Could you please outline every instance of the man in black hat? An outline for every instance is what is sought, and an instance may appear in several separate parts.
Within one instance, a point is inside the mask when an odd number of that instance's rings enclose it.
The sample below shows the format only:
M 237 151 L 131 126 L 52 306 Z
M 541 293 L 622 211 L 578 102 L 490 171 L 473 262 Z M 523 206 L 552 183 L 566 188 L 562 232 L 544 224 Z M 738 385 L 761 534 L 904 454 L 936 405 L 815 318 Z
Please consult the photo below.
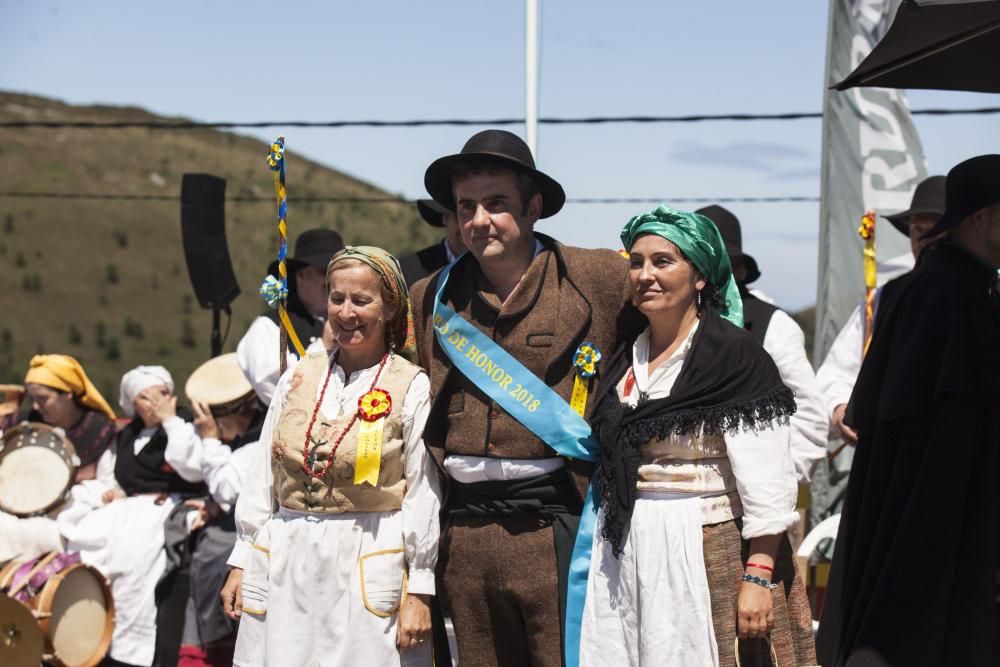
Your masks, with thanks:
M 340 234 L 333 230 L 319 228 L 304 231 L 296 240 L 294 254 L 285 261 L 288 274 L 288 296 L 286 308 L 294 329 L 304 347 L 321 338 L 327 312 L 327 295 L 325 287 L 326 268 L 332 256 L 344 247 Z M 237 359 L 242 370 L 264 404 L 269 404 L 279 377 L 279 351 L 280 327 L 277 310 L 269 309 L 255 319 L 237 346 Z M 268 273 L 278 278 L 278 264 L 276 260 L 268 267 Z M 289 364 L 297 359 L 293 345 L 289 344 Z
M 797 323 L 784 311 L 758 297 L 747 286 L 761 276 L 756 260 L 742 251 L 742 235 L 739 221 L 733 213 L 721 206 L 712 205 L 696 211 L 714 221 L 725 242 L 743 303 L 744 327 L 764 348 L 774 360 L 784 384 L 794 391 L 798 410 L 790 419 L 791 452 L 800 485 L 808 485 L 815 464 L 825 456 L 828 425 L 815 375 L 806 353 L 804 333 Z
M 833 343 L 817 373 L 817 379 L 834 435 L 853 446 L 857 440 L 856 433 L 843 423 L 846 406 L 861 367 L 865 337 L 864 324 L 864 304 L 860 304 L 855 310 Z M 945 201 L 945 176 L 931 176 L 918 184 L 914 191 L 909 209 L 893 215 L 885 216 L 893 227 L 909 238 L 914 261 L 919 260 L 925 248 L 940 240 L 940 234 L 924 239 L 925 234 L 935 225 L 944 213 Z M 849 471 L 851 454 L 838 457 L 838 465 L 842 463 L 843 472 Z M 876 293 L 876 308 L 881 293 Z
M 451 266 L 410 287 L 419 360 L 430 376 L 432 403 L 424 438 L 443 474 L 446 491 L 445 526 L 439 570 L 454 624 L 462 666 L 531 665 L 544 667 L 562 665 L 563 594 L 570 557 L 592 464 L 564 454 L 563 441 L 551 438 L 557 421 L 550 407 L 567 409 L 579 371 L 576 354 L 584 342 L 607 358 L 632 325 L 626 286 L 627 262 L 613 251 L 571 248 L 533 230 L 537 221 L 557 214 L 566 199 L 560 184 L 537 168 L 525 142 L 507 131 L 487 130 L 471 137 L 460 153 L 435 160 L 425 172 L 425 186 L 436 202 L 455 211 L 468 253 Z M 514 359 L 497 364 L 499 347 Z M 584 402 L 583 416 L 590 414 L 592 400 Z
M 1000 155 L 982 155 L 959 164 L 947 174 L 945 215 L 924 237 L 948 233 L 931 254 L 923 255 L 914 271 L 887 284 L 883 292 L 872 340 L 848 407 L 846 421 L 859 434 L 817 640 L 817 653 L 823 665 L 1000 665 L 1000 609 L 997 605 L 998 565 L 1000 561 L 1000 345 L 1000 297 L 997 293 L 997 270 L 1000 266 Z
M 453 261 L 466 250 L 455 213 L 431 199 L 419 199 L 417 203 L 418 211 L 425 222 L 433 227 L 444 228 L 444 239 L 439 243 L 434 244 L 416 252 L 399 258 L 399 262 L 408 286 L 413 285 L 416 281 L 429 275 Z

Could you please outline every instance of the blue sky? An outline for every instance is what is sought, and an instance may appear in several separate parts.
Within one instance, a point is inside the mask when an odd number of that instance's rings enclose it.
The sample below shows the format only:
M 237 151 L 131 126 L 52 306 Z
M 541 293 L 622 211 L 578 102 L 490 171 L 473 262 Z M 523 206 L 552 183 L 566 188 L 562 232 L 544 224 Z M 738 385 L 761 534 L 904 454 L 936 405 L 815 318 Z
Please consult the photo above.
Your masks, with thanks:
M 44 95 L 71 102 L 137 105 L 157 113 L 203 120 L 307 120 L 519 117 L 523 115 L 523 2 L 431 1 L 414 2 L 221 2 L 165 1 L 15 2 L 2 0 L 0 88 Z M 564 116 L 809 111 L 821 110 L 828 4 L 819 0 L 656 2 L 542 0 L 541 115 Z M 541 126 L 538 165 L 560 181 L 570 197 L 689 197 L 819 195 L 820 121 L 574 126 Z M 293 193 L 295 151 L 407 197 L 423 196 L 423 170 L 436 157 L 458 151 L 475 127 L 409 129 L 264 130 L 254 133 L 266 140 L 285 133 L 290 150 L 290 188 Z M 764 275 L 757 285 L 791 309 L 815 302 L 818 204 L 732 204 L 744 226 L 744 248 L 757 258 Z M 942 173 L 965 157 L 998 150 L 1000 115 L 916 119 L 932 173 Z M 617 247 L 617 231 L 642 205 L 576 205 L 541 223 L 539 229 L 574 245 Z M 913 90 L 909 95 L 912 108 L 1000 106 L 1000 95 Z

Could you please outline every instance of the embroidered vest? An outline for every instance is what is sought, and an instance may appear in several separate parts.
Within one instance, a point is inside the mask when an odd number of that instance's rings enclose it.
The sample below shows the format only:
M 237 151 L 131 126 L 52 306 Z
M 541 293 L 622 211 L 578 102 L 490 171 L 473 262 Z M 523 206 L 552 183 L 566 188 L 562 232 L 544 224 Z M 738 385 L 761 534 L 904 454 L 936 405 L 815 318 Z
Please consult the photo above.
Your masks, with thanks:
M 376 386 L 390 393 L 393 404 L 391 413 L 385 420 L 378 484 L 374 487 L 366 483 L 354 485 L 355 466 L 360 419 L 355 421 L 337 449 L 334 463 L 325 477 L 318 479 L 309 476 L 302 469 L 305 436 L 315 407 L 318 386 L 324 379 L 330 361 L 325 351 L 318 351 L 308 355 L 300 361 L 293 374 L 288 400 L 278 419 L 272 442 L 272 468 L 276 498 L 280 506 L 301 511 L 338 513 L 363 511 L 372 512 L 400 510 L 405 491 L 402 404 L 410 384 L 421 370 L 395 354 L 387 363 Z M 310 458 L 315 454 L 316 465 L 325 465 L 334 444 L 353 417 L 353 410 L 334 419 L 327 418 L 320 409 L 313 427 Z

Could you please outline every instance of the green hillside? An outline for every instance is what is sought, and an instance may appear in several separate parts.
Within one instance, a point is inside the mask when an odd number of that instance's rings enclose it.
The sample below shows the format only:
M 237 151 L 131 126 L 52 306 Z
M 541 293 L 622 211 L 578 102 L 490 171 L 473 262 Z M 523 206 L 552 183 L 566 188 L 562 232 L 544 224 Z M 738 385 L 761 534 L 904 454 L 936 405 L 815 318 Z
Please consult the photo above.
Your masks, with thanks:
M 226 221 L 230 254 L 242 293 L 233 305 L 232 325 L 224 351 L 231 351 L 250 322 L 264 307 L 256 289 L 276 251 L 273 182 L 265 164 L 266 144 L 259 140 L 213 130 L 93 129 L 32 129 L 0 131 L 0 191 L 28 191 L 176 195 L 171 201 L 112 201 L 0 198 L 0 271 L 4 284 L 0 297 L 0 382 L 21 382 L 30 357 L 39 352 L 70 354 L 80 359 L 101 391 L 115 405 L 121 373 L 138 364 L 164 364 L 181 387 L 190 371 L 208 357 L 211 314 L 199 308 L 190 284 L 181 243 L 179 191 L 183 172 L 207 172 L 227 179 L 227 196 L 265 196 L 265 202 L 227 202 Z M 432 242 L 439 236 L 419 219 L 414 207 L 390 203 L 295 203 L 295 197 L 320 196 L 375 197 L 388 195 L 373 186 L 295 155 L 293 137 L 289 137 L 289 220 L 291 242 L 304 229 L 323 226 L 337 229 L 349 244 L 376 243 L 395 253 L 409 252 Z M 70 105 L 38 97 L 0 92 L 0 120 L 153 120 L 159 118 L 139 108 Z

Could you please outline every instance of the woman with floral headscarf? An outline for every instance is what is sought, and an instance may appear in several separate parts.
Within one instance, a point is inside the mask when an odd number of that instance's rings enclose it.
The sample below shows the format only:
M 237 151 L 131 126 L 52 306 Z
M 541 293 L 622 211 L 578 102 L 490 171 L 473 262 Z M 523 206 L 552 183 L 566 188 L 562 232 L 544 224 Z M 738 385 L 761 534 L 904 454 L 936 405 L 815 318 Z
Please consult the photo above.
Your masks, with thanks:
M 739 650 L 743 665 L 770 664 L 769 640 L 781 665 L 812 664 L 814 657 L 808 608 L 792 610 L 786 596 L 802 582 L 796 577 L 786 531 L 795 521 L 796 479 L 790 455 L 787 417 L 795 411 L 795 401 L 766 352 L 742 329 L 742 304 L 720 233 L 708 217 L 661 207 L 631 219 L 620 235 L 630 259 L 629 281 L 633 303 L 647 317 L 649 328 L 617 351 L 604 373 L 592 422 L 601 444 L 600 467 L 595 481 L 600 507 L 581 635 L 581 665 L 733 665 Z
M 438 550 L 440 494 L 435 469 L 421 438 L 429 410 L 429 384 L 426 374 L 398 354 L 407 339 L 407 289 L 396 258 L 376 247 L 348 247 L 333 256 L 327 270 L 328 314 L 334 340 L 332 351 L 318 350 L 308 354 L 280 379 L 263 426 L 258 456 L 236 505 L 237 542 L 229 561 L 232 570 L 221 597 L 228 615 L 240 618 L 234 665 L 347 664 L 396 665 L 431 664 L 429 597 L 435 593 L 434 574 Z

